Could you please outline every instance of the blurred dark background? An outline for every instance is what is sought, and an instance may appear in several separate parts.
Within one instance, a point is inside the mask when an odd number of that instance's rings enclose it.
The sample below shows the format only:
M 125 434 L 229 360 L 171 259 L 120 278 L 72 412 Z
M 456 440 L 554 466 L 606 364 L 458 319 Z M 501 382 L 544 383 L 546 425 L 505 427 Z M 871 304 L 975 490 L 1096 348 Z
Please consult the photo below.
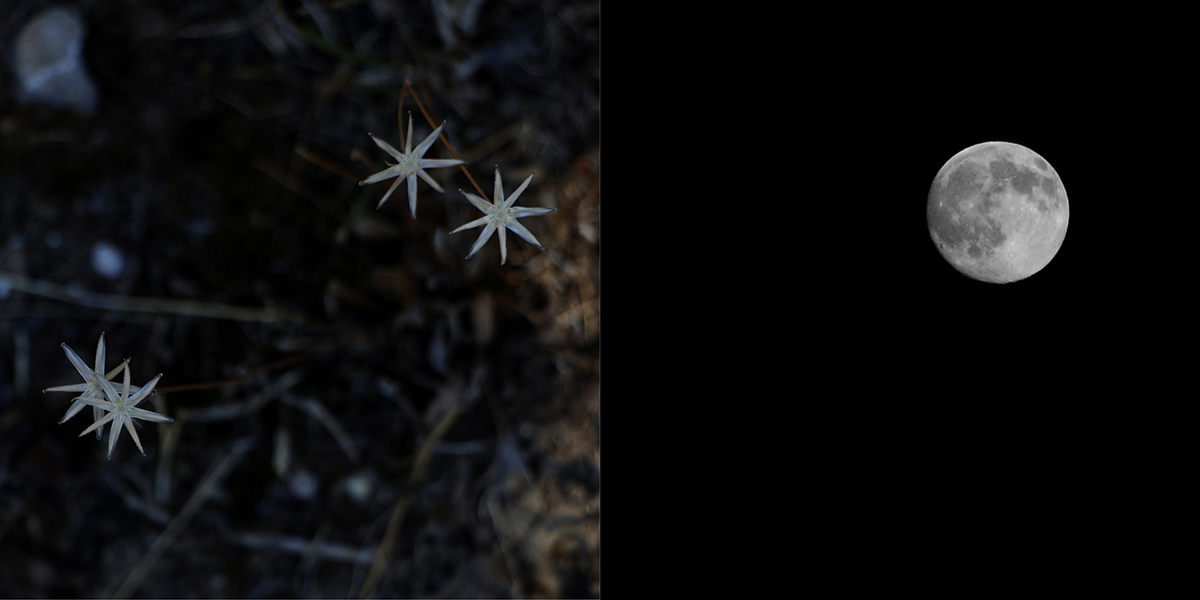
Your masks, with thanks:
M 149 597 L 437 596 L 442 597 L 599 596 L 599 2 L 507 0 L 238 0 L 15 2 L 0 6 L 0 532 L 0 596 L 71 597 L 122 594 Z M 546 250 L 509 235 L 507 264 L 501 265 L 496 235 L 475 257 L 463 260 L 480 231 L 448 232 L 482 215 L 458 192 L 475 188 L 459 168 L 429 171 L 447 193 L 420 182 L 415 221 L 403 185 L 379 211 L 374 207 L 394 180 L 360 188 L 356 182 L 385 167 L 368 131 L 401 148 L 398 115 L 412 112 L 417 142 L 432 130 L 409 93 L 398 107 L 406 80 L 489 198 L 497 166 L 508 194 L 533 173 L 518 205 L 556 207 L 554 214 L 522 220 Z M 81 381 L 59 346 L 65 342 L 90 364 L 104 332 L 110 369 L 128 356 L 135 385 L 164 374 L 147 408 L 174 417 L 172 424 L 142 424 L 145 458 L 123 431 L 110 461 L 105 440 L 76 436 L 92 422 L 90 409 L 60 425 L 72 395 L 40 390 Z M 449 158 L 440 141 L 425 157 Z

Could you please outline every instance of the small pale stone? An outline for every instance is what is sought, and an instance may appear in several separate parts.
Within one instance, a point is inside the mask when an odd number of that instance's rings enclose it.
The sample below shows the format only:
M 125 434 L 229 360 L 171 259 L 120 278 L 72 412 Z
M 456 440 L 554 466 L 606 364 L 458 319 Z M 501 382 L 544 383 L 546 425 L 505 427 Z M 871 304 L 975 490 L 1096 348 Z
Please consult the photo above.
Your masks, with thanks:
M 40 103 L 59 109 L 71 110 L 89 115 L 96 109 L 97 91 L 83 64 L 82 52 L 86 28 L 84 21 L 76 10 L 64 8 L 51 8 L 36 15 L 24 27 L 18 36 L 15 52 L 15 69 L 19 82 L 19 100 L 28 103 Z
M 376 479 L 373 473 L 364 471 L 353 474 L 347 478 L 344 482 L 345 489 L 350 500 L 360 507 L 367 505 L 371 498 L 376 486 Z
M 125 266 L 125 257 L 122 251 L 109 242 L 101 240 L 94 245 L 92 251 L 92 264 L 95 271 L 104 278 L 115 279 L 123 273 Z
M 304 501 L 310 501 L 315 497 L 318 490 L 318 482 L 314 474 L 305 469 L 297 469 L 288 479 L 286 484 L 289 491 L 296 499 Z

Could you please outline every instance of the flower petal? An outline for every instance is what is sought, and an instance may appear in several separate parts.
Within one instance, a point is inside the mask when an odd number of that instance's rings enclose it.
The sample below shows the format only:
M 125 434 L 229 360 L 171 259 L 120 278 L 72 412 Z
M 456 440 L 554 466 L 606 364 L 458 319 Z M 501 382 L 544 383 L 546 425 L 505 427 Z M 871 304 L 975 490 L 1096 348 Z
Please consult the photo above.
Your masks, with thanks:
M 498 229 L 499 233 L 499 239 L 501 254 L 502 259 L 501 264 L 505 264 L 506 260 L 506 228 L 502 227 Z
M 77 401 L 82 405 L 88 405 L 108 411 L 114 411 L 116 405 L 106 400 L 102 399 L 93 398 L 86 396 L 82 396 L 75 399 Z
M 135 418 L 151 422 L 158 422 L 162 423 L 169 422 L 173 422 L 173 418 L 157 413 L 138 408 L 132 408 L 130 411 L 130 415 Z
M 462 230 L 469 229 L 483 225 L 491 220 L 491 216 L 485 216 L 470 222 L 459 227 L 451 232 L 452 234 Z
M 64 416 L 58 423 L 62 424 L 80 412 L 86 406 L 86 403 L 77 400 L 73 402 Z
M 97 381 L 99 382 L 107 400 L 113 404 L 118 405 L 124 402 L 124 400 L 113 383 L 104 379 L 98 379 Z
M 405 175 L 401 175 L 389 188 L 387 192 L 377 205 L 377 211 L 383 205 L 398 186 L 404 181 L 406 177 Z
M 97 421 L 78 435 L 81 437 L 86 434 L 101 427 L 106 423 L 112 420 L 116 417 L 116 413 L 107 413 L 101 420 Z
M 160 378 L 163 377 L 161 373 L 157 375 L 138 392 L 126 401 L 129 406 L 136 406 L 148 397 Z
M 61 344 L 61 345 L 70 361 L 84 379 L 89 383 L 95 378 L 92 371 L 78 356 L 71 348 L 64 343 Z
M 127 364 L 124 373 L 122 395 L 123 398 L 128 399 L 130 398 L 130 394 L 131 374 L 130 370 Z
M 466 164 L 465 161 L 454 159 L 421 159 L 419 165 L 421 169 L 438 168 L 442 168 L 456 166 L 462 164 Z
M 509 216 L 513 219 L 531 216 L 538 216 L 551 213 L 556 211 L 556 208 L 535 207 L 513 207 L 508 212 Z
M 413 131 L 412 116 L 410 111 L 409 117 L 410 116 L 409 122 L 408 133 L 405 140 L 405 155 L 411 154 L 412 150 L 411 149 L 413 135 Z
M 444 194 L 443 188 L 423 170 L 418 170 L 417 175 L 427 182 L 432 187 L 437 191 Z
M 106 356 L 104 340 L 104 335 L 103 331 L 99 340 L 96 352 L 95 363 L 95 367 L 94 371 L 98 374 L 105 374 L 105 364 Z
M 394 158 L 400 160 L 404 158 L 404 154 L 401 153 L 385 141 L 369 133 L 369 135 L 376 144 L 378 146 Z
M 488 215 L 492 214 L 494 206 L 482 198 L 466 192 L 459 191 L 463 193 L 471 204 L 481 211 Z
M 129 432 L 142 455 L 145 456 L 145 452 L 141 443 L 138 435 L 133 425 L 132 419 L 125 419 L 124 421 L 125 429 Z M 111 446 L 109 453 L 111 457 Z
M 423 156 L 432 145 L 437 138 L 444 126 L 444 122 L 443 125 L 439 125 L 431 134 L 420 143 L 414 151 L 417 156 Z M 411 114 L 410 116 L 410 138 L 411 136 Z
M 413 218 L 416 219 L 415 214 L 417 199 L 417 177 L 408 177 L 408 191 L 410 210 Z
M 506 208 L 511 207 L 515 202 L 521 193 L 527 188 L 531 181 L 533 174 L 531 174 L 517 189 L 513 194 L 506 199 L 503 207 Z
M 107 459 L 111 460 L 111 455 L 115 447 L 115 444 L 119 436 L 120 430 L 123 423 L 121 422 L 127 422 L 127 420 L 119 416 L 114 419 L 113 424 L 110 429 L 108 454 L 107 455 Z M 112 415 L 116 413 L 109 413 Z
M 528 242 L 542 250 L 545 248 L 541 245 L 533 234 L 521 224 L 515 220 L 511 220 L 506 223 L 506 227 L 521 237 Z
M 92 409 L 94 420 L 94 422 L 100 420 L 104 414 L 101 408 L 93 405 Z M 97 429 L 96 434 L 97 440 L 101 440 L 101 432 Z
M 359 186 L 371 184 L 397 176 L 403 176 L 403 171 L 399 165 L 394 165 L 359 182 Z
M 497 223 L 493 220 L 489 220 L 485 228 L 473 246 L 466 258 L 469 258 L 479 251 L 490 238 L 497 228 Z
M 86 391 L 90 388 L 86 382 L 81 384 L 74 384 L 62 386 L 58 386 L 44 389 L 42 393 L 49 392 L 82 392 Z
M 128 360 L 124 361 L 112 370 L 105 374 L 104 378 L 110 380 L 122 370 L 125 366 Z M 135 388 L 138 386 L 134 386 Z

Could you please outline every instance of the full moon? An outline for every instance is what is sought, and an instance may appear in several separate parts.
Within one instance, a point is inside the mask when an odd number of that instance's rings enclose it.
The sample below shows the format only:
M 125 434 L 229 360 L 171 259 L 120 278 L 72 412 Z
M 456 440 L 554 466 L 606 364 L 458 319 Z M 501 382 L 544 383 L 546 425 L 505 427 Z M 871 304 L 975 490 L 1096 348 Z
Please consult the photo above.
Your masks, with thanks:
M 964 149 L 946 162 L 934 180 L 929 193 L 927 215 L 930 234 L 945 259 L 965 275 L 981 281 L 1004 283 L 1020 280 L 1039 272 L 1054 258 L 1064 240 L 1069 218 L 1067 195 L 1058 174 L 1044 158 L 1026 147 L 1008 142 L 986 142 Z

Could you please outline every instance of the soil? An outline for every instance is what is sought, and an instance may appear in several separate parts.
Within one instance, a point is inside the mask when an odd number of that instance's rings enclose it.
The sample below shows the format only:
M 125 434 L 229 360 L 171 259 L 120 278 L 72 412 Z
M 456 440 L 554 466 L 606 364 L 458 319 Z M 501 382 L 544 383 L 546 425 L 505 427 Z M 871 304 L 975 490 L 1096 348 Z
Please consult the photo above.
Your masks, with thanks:
M 72 1 L 89 26 L 83 57 L 101 95 L 95 115 L 81 115 L 18 102 L 11 58 L 16 34 L 44 3 L 16 0 L 0 8 L 0 239 L 0 595 L 27 597 L 595 597 L 599 589 L 599 3 L 558 1 L 234 0 Z M 125 430 L 108 459 L 108 436 L 78 435 L 94 421 L 90 408 L 60 425 L 73 394 L 40 390 L 82 381 L 60 347 L 65 342 L 90 365 L 103 332 L 110 370 L 127 357 L 135 386 L 163 373 L 156 392 L 142 407 L 171 416 L 172 424 L 140 423 L 143 457 Z M 415 220 L 403 184 L 379 210 L 375 206 L 394 180 L 360 187 L 357 182 L 386 167 L 368 132 L 402 149 L 400 122 L 412 114 L 416 142 L 438 125 L 466 167 L 429 170 L 446 193 L 420 182 Z M 533 174 L 517 205 L 556 208 L 556 213 L 521 220 L 546 250 L 509 233 L 507 263 L 501 266 L 497 236 L 465 260 L 481 229 L 449 233 L 482 215 L 459 189 L 491 198 L 497 167 L 508 195 Z M 115 248 L 116 274 L 98 271 L 96 257 Z M 425 158 L 450 158 L 450 149 L 438 141 Z

